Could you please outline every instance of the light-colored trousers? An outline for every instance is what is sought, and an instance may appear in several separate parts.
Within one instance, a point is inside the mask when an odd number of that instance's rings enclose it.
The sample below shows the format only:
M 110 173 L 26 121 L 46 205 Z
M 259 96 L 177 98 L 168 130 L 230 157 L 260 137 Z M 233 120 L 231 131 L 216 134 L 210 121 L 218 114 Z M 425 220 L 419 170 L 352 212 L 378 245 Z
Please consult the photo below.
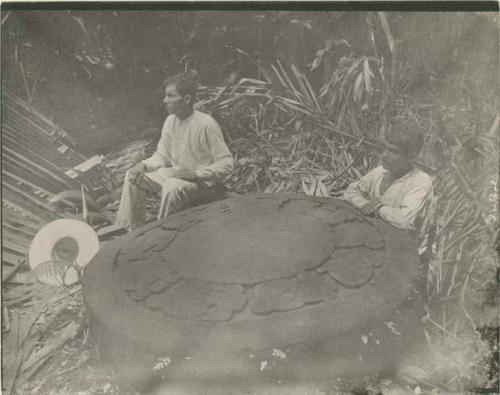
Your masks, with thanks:
M 120 203 L 115 224 L 120 227 L 132 230 L 143 225 L 145 221 L 145 201 L 147 191 L 156 192 L 161 192 L 160 207 L 157 218 L 160 219 L 180 210 L 199 201 L 207 200 L 216 195 L 215 190 L 202 182 L 191 182 L 172 177 L 171 176 L 173 168 L 162 168 L 145 174 L 136 186 L 129 181 L 129 172 L 127 171 L 124 181 Z

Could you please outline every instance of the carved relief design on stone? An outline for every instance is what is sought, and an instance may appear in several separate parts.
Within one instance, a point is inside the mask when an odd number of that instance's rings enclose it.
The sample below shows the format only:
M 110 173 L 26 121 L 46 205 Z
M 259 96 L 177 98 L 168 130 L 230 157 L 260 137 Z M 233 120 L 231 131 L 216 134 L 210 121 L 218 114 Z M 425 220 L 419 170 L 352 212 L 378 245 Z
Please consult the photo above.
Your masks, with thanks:
M 344 205 L 297 198 L 270 198 L 256 197 L 221 202 L 200 208 L 185 215 L 178 215 L 139 234 L 116 255 L 114 265 L 114 281 L 134 301 L 145 308 L 161 312 L 166 316 L 181 319 L 208 321 L 224 321 L 232 319 L 244 310 L 248 314 L 263 315 L 307 308 L 322 303 L 333 303 L 342 288 L 360 288 L 373 279 L 385 260 L 385 243 L 376 226 Z

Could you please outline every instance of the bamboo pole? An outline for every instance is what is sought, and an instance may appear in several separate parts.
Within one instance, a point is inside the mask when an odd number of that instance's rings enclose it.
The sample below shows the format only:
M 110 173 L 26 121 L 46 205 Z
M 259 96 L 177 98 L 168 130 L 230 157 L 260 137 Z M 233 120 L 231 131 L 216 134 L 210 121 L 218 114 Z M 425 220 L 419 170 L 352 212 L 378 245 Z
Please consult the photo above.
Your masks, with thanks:
M 48 199 L 54 196 L 54 193 L 53 193 L 49 191 L 39 184 L 33 183 L 26 179 L 8 171 L 9 170 L 2 169 L 2 175 L 5 176 L 9 177 L 20 183 L 24 184 L 36 190 L 42 191 L 44 194 L 48 195 Z
M 38 179 L 42 182 L 48 186 L 49 185 L 56 191 L 67 189 L 67 186 L 59 181 L 41 172 L 35 167 L 30 167 L 30 164 L 22 163 L 9 154 L 4 151 L 2 157 L 3 166 L 13 169 L 20 174 L 25 171 L 26 176 L 31 178 Z
M 9 190 L 6 188 L 2 191 L 3 197 L 3 201 L 7 204 L 12 206 L 24 213 L 28 216 L 37 218 L 41 223 L 45 223 L 50 222 L 60 217 L 53 215 L 46 210 L 43 210 L 26 199 L 25 200 L 24 196 Z
M 25 198 L 38 205 L 50 212 L 56 212 L 53 207 L 51 207 L 47 201 L 34 194 L 31 192 L 17 186 L 10 181 L 5 179 L 2 182 L 2 187 L 4 187 L 18 193 L 20 195 L 25 197 Z
M 17 110 L 11 105 L 7 104 L 6 108 L 19 116 L 22 119 L 29 125 L 31 126 L 34 131 L 40 132 L 54 142 L 59 141 L 62 139 L 67 140 L 69 139 L 69 137 L 57 136 L 57 137 L 52 134 L 52 132 L 49 132 L 42 127 L 38 124 L 29 118 L 25 116 Z M 78 155 L 80 160 L 88 159 L 83 155 L 76 151 L 73 152 Z M 74 144 L 70 141 L 65 141 L 65 144 L 69 144 L 74 151 Z M 58 129 L 57 126 L 53 125 L 53 129 L 54 131 Z
M 7 117 L 2 124 L 2 131 L 10 132 L 11 137 L 14 138 L 20 139 L 24 142 L 38 143 L 46 145 L 54 145 L 54 141 L 51 139 L 35 131 L 30 127 L 21 121 L 20 123 L 15 117 Z
M 65 175 L 61 176 L 49 170 L 37 163 L 31 160 L 25 156 L 3 145 L 2 150 L 14 156 L 36 168 L 56 179 L 65 185 L 69 188 L 74 188 L 78 184 L 67 180 L 71 180 Z M 55 171 L 60 172 L 60 170 L 58 169 Z M 53 164 L 51 167 L 55 167 Z
M 1 259 L 2 263 L 6 263 L 13 266 L 20 262 L 19 261 L 23 260 L 26 254 L 24 253 L 22 254 L 18 252 L 9 250 L 8 252 L 4 250 L 2 250 Z M 5 269 L 6 268 L 2 267 L 2 282 L 5 281 Z
M 2 222 L 2 226 L 3 226 L 5 231 L 15 234 L 17 234 L 23 237 L 31 240 L 35 235 L 35 233 L 33 232 L 28 232 L 24 230 L 17 228 L 6 222 Z
M 11 124 L 10 121 L 5 121 L 2 125 L 2 134 L 4 138 L 13 140 L 21 144 L 26 144 L 29 142 L 32 144 L 41 144 L 50 145 L 54 146 L 52 142 L 45 142 L 38 136 L 31 133 L 27 131 L 23 131 L 16 125 Z
M 6 136 L 6 140 L 10 140 L 8 145 L 10 145 L 12 149 L 15 148 L 20 153 L 24 152 L 31 160 L 36 160 L 39 164 L 47 169 L 49 169 L 56 174 L 58 174 L 60 177 L 67 178 L 66 174 L 57 166 L 54 163 L 47 159 L 39 153 L 31 149 L 32 145 L 28 143 L 28 144 L 23 144 L 13 141 L 11 137 Z M 56 151 L 52 145 L 48 145 L 46 148 L 53 151 L 55 155 L 60 155 L 58 151 L 56 154 Z M 40 145 L 37 147 L 39 152 L 43 150 Z M 28 145 L 31 147 L 26 147 Z M 69 166 L 74 166 L 73 164 Z
M 30 233 L 36 234 L 38 230 L 39 224 L 30 221 L 25 218 L 21 217 L 17 212 L 10 208 L 4 206 L 2 212 L 2 224 L 10 223 L 12 227 L 18 229 L 22 226 L 23 227 L 22 231 Z
M 19 254 L 23 256 L 25 256 L 28 251 L 29 247 L 24 246 L 20 246 L 19 244 L 11 242 L 12 241 L 5 239 L 3 236 L 2 245 L 2 254 L 4 251 L 4 249 L 11 252 Z

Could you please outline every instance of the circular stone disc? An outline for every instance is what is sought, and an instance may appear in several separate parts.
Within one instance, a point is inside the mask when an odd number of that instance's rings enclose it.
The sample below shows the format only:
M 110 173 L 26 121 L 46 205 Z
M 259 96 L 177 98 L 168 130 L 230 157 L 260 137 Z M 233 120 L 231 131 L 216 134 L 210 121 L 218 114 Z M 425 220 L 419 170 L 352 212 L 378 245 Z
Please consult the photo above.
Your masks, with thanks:
M 115 363 L 144 366 L 155 361 L 159 356 L 218 355 L 238 354 L 245 350 L 285 347 L 299 343 L 333 339 L 375 320 L 380 320 L 399 305 L 408 294 L 410 282 L 416 277 L 418 259 L 415 242 L 408 234 L 392 227 L 377 219 L 367 219 L 343 202 L 332 198 L 313 198 L 300 195 L 279 194 L 275 195 L 253 195 L 228 199 L 193 208 L 141 228 L 106 247 L 91 262 L 83 278 L 84 298 L 90 314 L 90 323 L 97 343 Z
M 293 216 L 283 215 L 279 211 L 256 212 L 251 215 L 243 210 L 239 211 L 237 205 L 232 210 L 213 217 L 210 221 L 203 221 L 176 234 L 175 241 L 165 237 L 164 244 L 169 244 L 165 254 L 165 265 L 178 271 L 182 277 L 223 284 L 250 284 L 278 278 L 288 277 L 296 273 L 299 265 L 304 268 L 317 266 L 336 249 L 334 240 L 328 226 L 301 212 Z M 141 268 L 146 269 L 151 255 L 147 247 L 152 243 L 147 238 L 139 243 L 132 242 L 123 250 L 124 254 L 135 250 L 139 247 L 143 248 Z M 157 248 L 162 248 L 156 244 Z

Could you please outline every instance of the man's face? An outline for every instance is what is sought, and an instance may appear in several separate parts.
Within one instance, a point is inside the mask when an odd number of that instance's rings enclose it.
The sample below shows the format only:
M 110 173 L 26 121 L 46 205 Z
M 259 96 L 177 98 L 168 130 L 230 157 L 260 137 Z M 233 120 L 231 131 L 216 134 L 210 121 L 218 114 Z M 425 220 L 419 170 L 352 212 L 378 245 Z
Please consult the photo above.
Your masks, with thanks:
M 385 169 L 389 171 L 394 173 L 398 173 L 402 171 L 406 171 L 411 165 L 411 157 L 404 153 L 396 146 L 386 142 L 384 144 L 385 148 L 382 157 L 382 164 Z
M 190 99 L 189 95 L 183 96 L 178 92 L 175 84 L 170 84 L 166 86 L 165 93 L 164 103 L 169 114 L 178 114 L 184 112 L 189 104 Z

